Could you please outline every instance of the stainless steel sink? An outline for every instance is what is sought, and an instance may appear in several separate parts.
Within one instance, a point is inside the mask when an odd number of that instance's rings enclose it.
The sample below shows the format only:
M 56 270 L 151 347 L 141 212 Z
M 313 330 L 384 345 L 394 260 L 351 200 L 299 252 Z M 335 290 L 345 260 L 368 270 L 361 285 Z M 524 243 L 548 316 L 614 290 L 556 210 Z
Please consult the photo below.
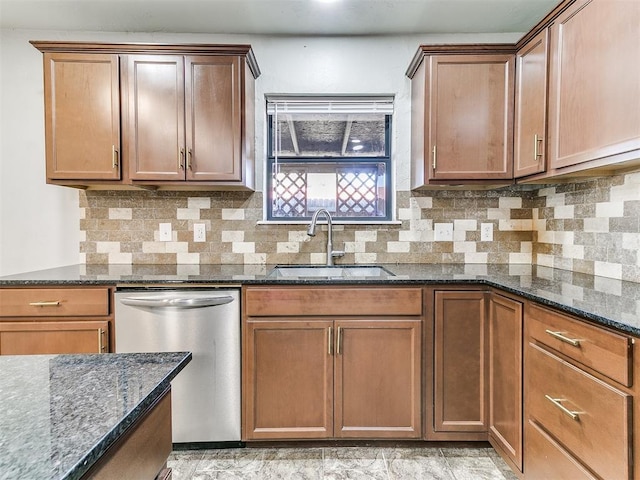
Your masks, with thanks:
M 267 275 L 271 277 L 290 278 L 326 278 L 330 279 L 351 278 L 376 277 L 391 277 L 396 275 L 382 267 L 378 266 L 342 265 L 326 266 L 304 265 L 290 265 L 286 266 L 277 266 Z

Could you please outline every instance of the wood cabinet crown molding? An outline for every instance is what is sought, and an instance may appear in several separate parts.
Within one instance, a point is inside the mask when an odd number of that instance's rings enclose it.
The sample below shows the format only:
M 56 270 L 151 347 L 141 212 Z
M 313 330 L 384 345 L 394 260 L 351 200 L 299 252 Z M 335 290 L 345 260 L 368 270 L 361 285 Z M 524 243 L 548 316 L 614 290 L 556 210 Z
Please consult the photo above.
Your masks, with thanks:
M 154 43 L 100 43 L 73 41 L 45 41 L 33 40 L 29 42 L 37 49 L 42 52 L 91 53 L 120 54 L 165 54 L 176 55 L 183 54 L 245 56 L 246 60 L 254 79 L 258 78 L 261 73 L 251 46 L 247 44 L 176 44 Z
M 406 76 L 412 79 L 426 55 L 469 55 L 498 54 L 516 54 L 516 44 L 443 44 L 441 45 L 421 45 L 419 46 L 406 71 Z

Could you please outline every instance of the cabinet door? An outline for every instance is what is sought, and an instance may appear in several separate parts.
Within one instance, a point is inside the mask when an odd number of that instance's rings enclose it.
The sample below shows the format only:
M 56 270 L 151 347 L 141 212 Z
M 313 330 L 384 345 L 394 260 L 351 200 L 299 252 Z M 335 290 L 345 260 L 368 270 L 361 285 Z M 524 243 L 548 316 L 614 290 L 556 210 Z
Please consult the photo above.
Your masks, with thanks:
M 516 55 L 516 75 L 514 145 L 514 177 L 517 178 L 545 171 L 546 121 L 548 54 L 548 29 L 545 29 L 528 42 Z
M 130 55 L 125 57 L 126 65 L 126 91 L 127 113 L 125 134 L 126 155 L 128 159 L 131 180 L 185 180 L 186 157 L 184 123 L 184 60 L 182 56 L 149 55 Z
M 44 59 L 45 116 L 47 177 L 50 180 L 120 180 L 119 154 L 120 150 L 120 103 L 118 55 L 101 54 L 45 53 Z
M 187 180 L 232 181 L 240 181 L 242 177 L 241 151 L 242 133 L 241 103 L 242 99 L 241 74 L 242 58 L 233 56 L 192 56 L 185 59 L 186 75 L 186 96 Z
M 613 155 L 627 153 L 640 152 L 640 56 L 640 2 L 634 1 L 579 0 L 558 17 L 551 27 L 551 50 L 549 106 L 549 145 L 550 166 L 555 169 Z
M 337 331 L 335 365 L 336 371 L 334 436 L 345 438 L 420 438 L 421 432 L 421 321 L 404 321 L 346 320 L 335 322 Z
M 513 174 L 512 144 L 514 55 L 438 55 L 431 58 L 430 121 L 431 174 L 432 179 L 461 180 L 510 179 Z
M 487 432 L 487 386 L 488 375 L 486 346 L 488 329 L 486 317 L 486 293 L 479 291 L 436 291 L 435 296 L 434 373 L 434 431 L 439 432 Z
M 332 321 L 319 321 L 288 320 L 280 321 L 248 322 L 245 334 L 245 360 L 244 365 L 245 439 L 263 439 L 324 438 L 332 436 L 333 402 L 333 378 Z
M 489 329 L 489 439 L 518 469 L 522 471 L 522 350 L 522 335 L 523 309 L 521 303 L 493 293 L 490 302 Z
M 63 322 L 58 321 L 54 322 L 0 322 L 0 355 L 45 354 L 103 353 L 107 352 L 109 343 L 107 321 L 85 321 Z

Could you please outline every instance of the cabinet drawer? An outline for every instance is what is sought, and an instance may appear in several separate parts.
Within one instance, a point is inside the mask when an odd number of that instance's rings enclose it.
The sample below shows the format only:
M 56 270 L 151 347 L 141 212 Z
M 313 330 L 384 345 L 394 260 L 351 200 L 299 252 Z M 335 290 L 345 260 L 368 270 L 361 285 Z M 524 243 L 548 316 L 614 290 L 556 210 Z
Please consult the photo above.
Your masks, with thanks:
M 103 321 L 79 321 L 67 322 L 63 321 L 51 322 L 0 322 L 0 355 L 50 354 L 108 353 L 109 338 L 108 334 L 109 328 L 107 319 Z
M 526 476 L 527 480 L 546 480 L 554 478 L 570 479 L 575 480 L 595 480 L 595 477 L 592 475 L 575 459 L 533 422 L 529 421 L 526 427 Z
M 323 315 L 330 316 L 339 315 L 343 316 L 354 315 L 360 316 L 369 315 L 413 315 L 417 316 L 422 315 L 422 290 L 418 288 L 342 288 L 335 287 L 304 288 L 259 287 L 246 289 L 246 316 L 314 316 Z
M 602 478 L 619 479 L 629 478 L 630 468 L 630 431 L 632 397 L 606 384 L 538 346 L 529 343 L 528 349 L 527 370 L 529 390 L 527 394 L 528 418 L 538 423 L 560 444 Z
M 538 343 L 546 345 L 608 377 L 625 386 L 631 386 L 632 380 L 632 343 L 629 337 L 596 327 L 570 318 L 561 314 L 533 305 L 529 305 L 526 311 L 526 318 L 525 322 L 530 336 Z
M 0 289 L 0 317 L 37 317 L 80 316 L 101 316 L 109 314 L 109 288 L 44 288 L 26 289 Z

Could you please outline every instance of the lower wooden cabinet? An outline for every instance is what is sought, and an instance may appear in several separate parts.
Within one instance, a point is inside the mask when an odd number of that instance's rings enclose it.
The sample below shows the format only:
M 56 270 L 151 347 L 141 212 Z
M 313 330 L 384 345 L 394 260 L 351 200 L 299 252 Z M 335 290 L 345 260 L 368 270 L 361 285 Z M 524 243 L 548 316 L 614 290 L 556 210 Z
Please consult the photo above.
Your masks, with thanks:
M 529 421 L 525 427 L 527 454 L 531 460 L 526 463 L 525 478 L 528 480 L 547 480 L 555 478 L 561 479 L 580 480 L 595 480 L 596 478 L 580 463 L 565 450 L 536 423 Z
M 113 324 L 112 296 L 113 286 L 66 287 L 58 285 L 43 286 L 32 287 L 0 288 L 0 355 L 46 354 L 106 353 L 114 350 L 112 334 Z
M 334 436 L 341 438 L 417 438 L 421 436 L 421 320 L 366 320 L 342 320 L 335 322 L 336 329 L 334 417 Z
M 633 397 L 638 393 L 629 374 L 633 364 L 633 343 L 631 337 L 587 324 L 560 313 L 528 303 L 525 310 L 525 356 L 524 360 L 525 396 L 525 445 L 524 468 L 525 478 L 588 478 L 621 479 L 638 478 L 639 472 L 634 472 L 634 457 L 638 453 L 633 431 L 638 431 L 638 406 Z
M 419 439 L 422 434 L 421 397 L 422 375 L 422 294 L 420 288 L 360 288 L 271 288 L 256 287 L 244 289 L 243 354 L 243 436 L 244 440 L 336 438 L 381 439 Z M 369 302 L 367 308 L 376 310 L 369 300 L 377 298 L 381 300 L 383 314 L 354 316 L 354 306 Z
M 109 352 L 109 334 L 108 321 L 41 321 L 37 322 L 0 322 L 0 355 L 45 354 L 103 353 Z
M 167 390 L 158 401 L 150 406 L 142 418 L 132 425 L 115 444 L 114 443 L 80 480 L 107 480 L 120 479 L 159 480 L 171 479 L 171 469 L 166 467 L 168 458 L 172 450 L 171 395 L 171 391 Z
M 523 303 L 498 294 L 492 293 L 490 298 L 489 307 L 489 441 L 513 468 L 522 471 L 523 424 L 522 383 Z
M 244 333 L 245 339 L 244 364 L 245 375 L 244 404 L 246 437 L 250 439 L 325 438 L 333 436 L 333 367 L 332 345 L 330 336 L 333 329 L 333 321 L 311 321 L 288 319 L 284 321 L 269 321 L 247 322 Z
M 419 438 L 421 434 L 421 322 L 417 320 L 347 320 L 295 319 L 247 322 L 245 346 L 245 436 L 247 440 L 268 439 L 350 438 Z
M 433 393 L 433 425 L 427 425 L 426 440 L 486 440 L 488 424 L 487 392 L 488 378 L 488 349 L 487 292 L 480 290 L 434 291 L 433 358 L 433 386 L 427 385 L 427 392 L 431 386 Z

